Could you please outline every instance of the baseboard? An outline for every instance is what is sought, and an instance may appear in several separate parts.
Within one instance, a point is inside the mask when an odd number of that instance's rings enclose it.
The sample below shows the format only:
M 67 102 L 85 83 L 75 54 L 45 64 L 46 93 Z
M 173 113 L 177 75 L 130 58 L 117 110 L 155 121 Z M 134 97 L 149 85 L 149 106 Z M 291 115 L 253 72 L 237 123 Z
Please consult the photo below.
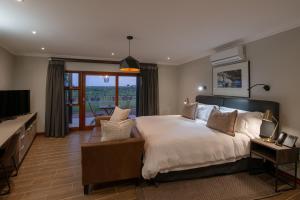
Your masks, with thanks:
M 45 135 L 45 132 L 36 132 L 36 135 Z

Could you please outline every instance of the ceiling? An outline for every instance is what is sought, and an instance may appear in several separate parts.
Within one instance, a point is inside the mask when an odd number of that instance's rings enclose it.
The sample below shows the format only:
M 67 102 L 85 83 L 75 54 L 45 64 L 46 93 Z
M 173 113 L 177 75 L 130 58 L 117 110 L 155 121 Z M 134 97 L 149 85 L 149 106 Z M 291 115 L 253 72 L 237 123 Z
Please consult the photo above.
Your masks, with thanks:
M 21 4 L 15 0 L 0 0 L 0 45 L 18 55 L 65 56 L 80 58 L 85 58 L 119 60 L 128 55 L 128 42 L 125 35 L 132 34 L 135 38 L 132 44 L 132 55 L 143 62 L 150 62 L 162 64 L 182 64 L 207 55 L 214 49 L 220 46 L 234 41 L 245 42 L 253 41 L 283 31 L 300 26 L 300 0 L 294 0 L 157 0 L 25 0 Z M 36 30 L 37 34 L 33 35 L 31 30 Z M 40 47 L 46 47 L 43 52 Z M 114 57 L 110 54 L 114 52 Z

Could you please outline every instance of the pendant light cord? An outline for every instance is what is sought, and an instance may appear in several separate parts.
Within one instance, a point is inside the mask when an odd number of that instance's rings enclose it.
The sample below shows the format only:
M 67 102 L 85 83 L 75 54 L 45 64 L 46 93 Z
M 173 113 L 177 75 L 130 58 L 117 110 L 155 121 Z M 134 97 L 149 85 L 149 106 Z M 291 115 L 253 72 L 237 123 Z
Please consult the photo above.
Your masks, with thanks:
M 129 57 L 131 54 L 130 41 L 131 40 L 128 40 L 129 42 Z

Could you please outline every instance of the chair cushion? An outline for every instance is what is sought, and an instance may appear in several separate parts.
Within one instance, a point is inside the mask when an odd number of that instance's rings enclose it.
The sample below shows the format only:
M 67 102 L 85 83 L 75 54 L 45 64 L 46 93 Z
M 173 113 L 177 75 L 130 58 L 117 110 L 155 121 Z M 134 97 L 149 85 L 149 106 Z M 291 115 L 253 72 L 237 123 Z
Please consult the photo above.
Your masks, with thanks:
M 116 106 L 112 115 L 110 119 L 110 121 L 112 121 L 119 122 L 127 119 L 131 110 L 129 109 L 122 109 L 117 106 Z
M 131 131 L 134 124 L 133 120 L 129 119 L 124 121 L 119 122 L 109 121 L 101 121 L 101 130 L 102 134 L 101 141 L 108 141 L 117 140 L 126 139 L 130 138 Z

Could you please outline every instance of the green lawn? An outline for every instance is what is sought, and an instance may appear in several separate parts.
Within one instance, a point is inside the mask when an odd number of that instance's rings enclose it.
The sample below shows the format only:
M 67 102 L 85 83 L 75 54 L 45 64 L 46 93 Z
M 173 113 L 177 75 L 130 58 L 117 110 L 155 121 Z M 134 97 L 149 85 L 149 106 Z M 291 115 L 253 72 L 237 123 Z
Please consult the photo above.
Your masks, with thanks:
M 86 88 L 86 112 L 91 112 L 90 109 L 88 102 L 91 104 L 93 110 L 97 113 L 103 113 L 103 110 L 99 109 L 102 107 L 111 107 L 115 106 L 115 100 L 116 96 L 115 91 L 116 91 L 115 87 L 110 87 L 104 86 L 106 87 L 96 86 L 90 86 Z M 119 106 L 122 108 L 131 108 L 132 110 L 132 114 L 135 114 L 136 110 L 136 86 L 127 86 L 129 87 L 123 86 L 119 86 Z M 74 115 L 79 114 L 79 109 L 78 107 L 74 107 L 72 111 Z M 72 97 L 73 101 L 74 102 L 77 98 L 78 100 L 78 93 L 73 93 Z

